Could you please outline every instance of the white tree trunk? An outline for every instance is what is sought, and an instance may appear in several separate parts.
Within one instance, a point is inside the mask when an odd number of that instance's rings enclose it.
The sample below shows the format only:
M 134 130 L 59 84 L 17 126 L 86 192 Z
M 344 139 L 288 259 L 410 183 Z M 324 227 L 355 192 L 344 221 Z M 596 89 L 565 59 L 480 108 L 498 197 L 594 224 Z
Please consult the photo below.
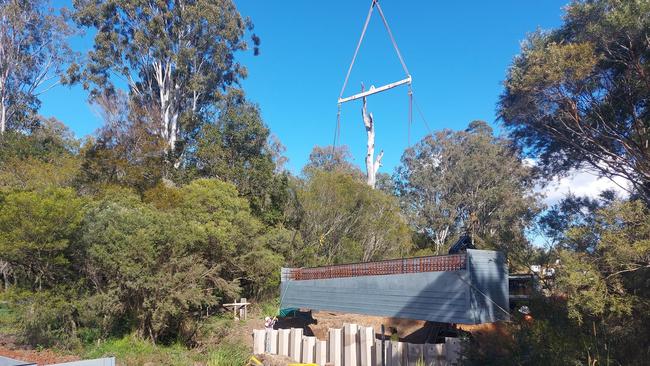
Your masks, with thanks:
M 5 261 L 1 260 L 0 261 L 0 273 L 3 276 L 4 288 L 5 291 L 9 290 L 10 283 L 10 279 L 11 267 L 9 263 Z
M 159 92 L 160 116 L 160 135 L 167 143 L 167 147 L 168 151 L 173 151 L 178 137 L 178 119 L 179 115 L 178 110 L 177 101 L 174 95 L 171 62 L 156 61 L 153 65 L 155 73 L 155 79 Z
M 0 112 L 0 135 L 5 133 L 6 127 L 6 109 L 7 109 L 5 101 L 4 96 L 0 102 L 0 107 L 1 111 Z
M 383 149 L 378 155 L 375 160 L 374 153 L 375 138 L 374 119 L 372 113 L 367 113 L 367 104 L 366 97 L 363 97 L 362 116 L 367 135 L 367 150 L 365 162 L 366 162 L 367 183 L 370 187 L 375 188 L 376 182 L 376 175 L 381 165 L 381 160 L 383 156 Z M 362 84 L 362 93 L 364 89 Z
M 0 79 L 0 135 L 4 133 L 6 129 L 7 121 L 7 111 L 8 107 L 6 94 L 7 96 L 6 87 L 7 79 L 4 75 Z M 9 66 L 4 66 L 7 67 Z

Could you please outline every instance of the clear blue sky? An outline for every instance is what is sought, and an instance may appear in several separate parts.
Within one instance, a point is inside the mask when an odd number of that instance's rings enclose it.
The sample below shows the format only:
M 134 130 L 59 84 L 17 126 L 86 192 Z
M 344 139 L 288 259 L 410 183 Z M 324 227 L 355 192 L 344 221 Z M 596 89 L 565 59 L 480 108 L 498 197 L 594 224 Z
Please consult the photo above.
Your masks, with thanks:
M 481 119 L 494 124 L 496 104 L 508 66 L 526 35 L 538 28 L 547 29 L 559 26 L 566 0 L 450 1 L 412 1 L 382 0 L 381 4 L 412 76 L 415 96 L 431 128 L 437 130 L 445 128 L 462 129 L 472 120 Z M 249 77 L 242 83 L 249 99 L 259 104 L 265 121 L 286 146 L 290 169 L 297 173 L 305 163 L 313 145 L 328 145 L 332 143 L 337 111 L 336 102 L 371 0 L 291 1 L 238 0 L 236 4 L 243 15 L 251 18 L 262 41 L 260 56 L 253 57 L 251 52 L 239 55 L 240 61 L 248 67 Z M 348 86 L 346 95 L 358 92 L 361 83 L 378 86 L 403 78 L 403 73 L 379 17 L 375 11 Z M 408 106 L 406 89 L 402 87 L 369 98 L 369 110 L 374 113 L 377 133 L 376 148 L 385 150 L 383 172 L 392 172 L 407 145 L 407 120 Z M 80 137 L 92 134 L 102 123 L 87 102 L 87 94 L 80 86 L 69 88 L 60 86 L 43 96 L 42 115 L 57 117 L 64 122 Z M 360 101 L 343 105 L 340 143 L 350 145 L 357 164 L 364 165 L 365 135 L 360 115 Z M 428 133 L 416 112 L 410 138 L 413 144 Z M 84 53 L 92 44 L 90 37 L 77 37 L 71 41 L 75 49 Z

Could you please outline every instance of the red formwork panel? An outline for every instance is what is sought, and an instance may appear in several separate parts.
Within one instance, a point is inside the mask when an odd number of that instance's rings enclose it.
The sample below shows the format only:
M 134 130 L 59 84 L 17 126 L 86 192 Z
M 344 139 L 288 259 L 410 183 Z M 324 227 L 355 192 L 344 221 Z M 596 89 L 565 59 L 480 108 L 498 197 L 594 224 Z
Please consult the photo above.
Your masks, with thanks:
M 288 275 L 288 279 L 293 280 L 308 280 L 363 276 L 384 275 L 427 272 L 456 271 L 466 269 L 466 253 L 449 255 L 420 257 L 388 260 L 372 262 L 345 264 L 307 268 L 294 268 L 289 271 Z

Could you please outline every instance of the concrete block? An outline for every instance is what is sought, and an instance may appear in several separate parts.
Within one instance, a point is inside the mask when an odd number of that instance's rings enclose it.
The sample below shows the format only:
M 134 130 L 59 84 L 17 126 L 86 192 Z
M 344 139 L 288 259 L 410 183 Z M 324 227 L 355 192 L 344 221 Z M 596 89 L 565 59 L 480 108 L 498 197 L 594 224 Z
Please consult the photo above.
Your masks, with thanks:
M 258 330 L 257 329 L 253 331 L 253 353 L 256 354 L 263 354 L 265 351 L 265 345 L 266 333 L 264 329 Z
M 404 345 L 404 343 L 396 341 L 391 341 L 391 360 L 392 366 L 407 366 L 405 361 L 407 354 Z
M 359 332 L 360 345 L 359 349 L 360 353 L 360 366 L 374 366 L 372 364 L 375 334 L 373 327 L 360 327 Z
M 284 356 L 289 356 L 290 331 L 290 329 L 279 329 L 278 332 L 278 354 Z
M 272 329 L 267 329 L 266 332 L 266 340 L 265 349 L 267 353 L 272 354 L 278 354 L 278 330 Z
M 320 366 L 324 366 L 327 362 L 327 341 L 322 341 L 318 340 L 316 341 L 315 352 L 315 358 L 314 362 Z
M 329 351 L 328 349 L 329 357 L 329 362 L 334 366 L 343 366 L 343 344 L 342 329 L 337 329 L 331 328 L 328 335 L 329 337 Z
M 314 361 L 315 351 L 316 337 L 310 336 L 304 336 L 302 339 L 302 350 L 301 363 L 313 363 Z
M 425 366 L 441 366 L 445 365 L 445 345 L 441 343 L 439 344 L 425 344 L 424 348 Z
M 407 344 L 408 352 L 408 365 L 411 366 L 417 366 L 419 362 L 423 362 L 424 360 L 424 349 L 423 344 L 413 344 L 409 343 Z
M 344 324 L 344 366 L 358 366 L 358 360 L 359 354 L 358 350 L 359 346 L 357 337 L 358 333 L 358 326 L 355 324 Z
M 291 328 L 290 336 L 289 351 L 289 357 L 293 360 L 297 362 L 301 361 L 302 338 L 303 332 L 303 328 Z
M 461 342 L 459 338 L 445 337 L 445 356 L 447 365 L 454 365 L 460 363 L 461 353 Z
M 391 343 L 389 340 L 385 340 L 385 365 L 388 366 L 393 366 L 392 360 L 393 360 L 392 354 L 392 350 Z

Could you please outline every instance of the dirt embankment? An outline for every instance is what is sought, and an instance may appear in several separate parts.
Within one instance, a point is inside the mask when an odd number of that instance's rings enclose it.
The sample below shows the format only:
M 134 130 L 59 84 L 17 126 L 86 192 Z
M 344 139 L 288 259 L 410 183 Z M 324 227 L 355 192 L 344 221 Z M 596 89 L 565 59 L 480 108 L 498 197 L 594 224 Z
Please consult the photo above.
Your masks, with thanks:
M 2 356 L 18 360 L 31 362 L 40 365 L 44 365 L 74 361 L 79 360 L 79 358 L 71 355 L 62 355 L 46 349 L 40 350 L 31 349 L 17 346 L 12 336 L 2 336 L 0 339 L 0 356 Z

